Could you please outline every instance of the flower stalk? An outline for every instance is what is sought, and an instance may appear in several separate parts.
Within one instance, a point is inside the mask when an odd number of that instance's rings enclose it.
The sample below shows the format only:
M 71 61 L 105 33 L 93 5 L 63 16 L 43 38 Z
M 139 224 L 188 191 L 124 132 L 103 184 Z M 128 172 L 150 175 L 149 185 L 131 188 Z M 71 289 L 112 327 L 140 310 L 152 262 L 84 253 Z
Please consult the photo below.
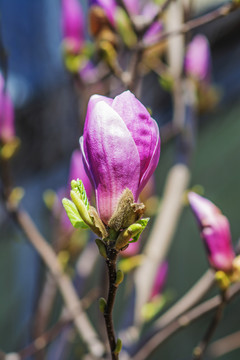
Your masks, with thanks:
M 109 285 L 107 302 L 105 307 L 104 314 L 105 323 L 110 347 L 111 351 L 112 360 L 118 360 L 118 352 L 114 351 L 116 350 L 117 342 L 115 333 L 114 329 L 112 313 L 113 313 L 113 308 L 117 291 L 118 285 L 116 281 L 117 277 L 116 260 L 117 262 L 118 251 L 115 249 L 108 246 L 107 249 L 107 255 L 106 264 L 108 269 Z

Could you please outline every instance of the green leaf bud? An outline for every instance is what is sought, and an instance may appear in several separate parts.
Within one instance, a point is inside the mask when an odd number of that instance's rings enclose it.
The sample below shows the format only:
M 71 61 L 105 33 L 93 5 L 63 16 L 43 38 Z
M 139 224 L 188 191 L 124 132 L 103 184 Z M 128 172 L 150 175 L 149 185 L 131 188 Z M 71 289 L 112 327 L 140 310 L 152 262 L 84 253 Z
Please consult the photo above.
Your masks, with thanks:
M 83 220 L 79 214 L 78 210 L 75 204 L 70 200 L 66 198 L 62 198 L 62 203 L 70 221 L 74 228 L 88 228 L 88 227 Z
M 101 239 L 96 239 L 95 241 L 98 247 L 100 255 L 104 257 L 106 260 L 107 256 L 106 247 L 104 243 Z
M 102 297 L 99 299 L 99 307 L 100 311 L 104 314 L 105 310 L 107 304 L 105 299 Z
M 114 351 L 114 352 L 117 356 L 121 351 L 122 347 L 122 342 L 120 338 L 117 339 L 116 347 Z
M 88 213 L 88 210 L 86 206 L 79 195 L 75 190 L 71 190 L 70 195 L 73 202 L 76 206 L 82 219 L 85 223 L 91 227 L 93 224 L 93 223 Z
M 123 271 L 119 269 L 118 271 L 117 269 L 116 278 L 115 285 L 117 286 L 121 284 L 124 278 L 124 276 Z

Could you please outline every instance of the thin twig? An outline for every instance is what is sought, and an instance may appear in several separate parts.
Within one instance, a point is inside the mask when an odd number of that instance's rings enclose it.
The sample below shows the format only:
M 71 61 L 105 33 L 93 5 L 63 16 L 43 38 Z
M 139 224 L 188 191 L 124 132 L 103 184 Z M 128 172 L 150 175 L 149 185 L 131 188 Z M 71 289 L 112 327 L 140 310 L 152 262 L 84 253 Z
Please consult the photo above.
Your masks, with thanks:
M 108 268 L 109 280 L 109 287 L 107 303 L 105 307 L 104 313 L 104 317 L 107 331 L 108 339 L 111 351 L 112 360 L 118 360 L 118 354 L 115 352 L 116 348 L 116 338 L 113 323 L 112 315 L 113 309 L 116 293 L 118 287 L 116 284 L 116 261 L 118 253 L 115 249 L 108 248 L 107 252 L 108 256 L 106 260 L 107 268 Z
M 222 301 L 221 296 L 217 295 L 194 308 L 173 321 L 164 328 L 154 334 L 148 335 L 148 340 L 140 339 L 137 349 L 134 353 L 130 360 L 144 360 L 148 358 L 160 345 L 181 329 L 186 327 L 204 315 L 218 308 Z M 228 290 L 226 294 L 226 302 L 229 303 L 236 296 L 240 293 L 240 285 L 238 282 Z
M 225 16 L 238 9 L 239 7 L 236 3 L 232 2 L 229 3 L 224 5 L 213 11 L 196 18 L 185 23 L 180 27 L 176 30 L 163 33 L 161 37 L 156 43 L 148 44 L 143 43 L 139 45 L 140 47 L 144 49 L 148 49 L 153 48 L 159 44 L 159 42 L 163 41 L 172 36 L 176 36 L 177 35 L 186 33 L 193 29 Z
M 160 329 L 166 326 L 175 319 L 187 311 L 199 302 L 206 294 L 210 290 L 213 285 L 214 281 L 214 273 L 212 269 L 209 269 L 185 295 L 175 304 L 157 320 L 154 327 Z
M 221 302 L 217 308 L 216 312 L 204 336 L 200 343 L 196 347 L 193 352 L 193 360 L 201 360 L 212 337 L 221 319 L 225 305 L 226 305 L 226 299 L 225 295 L 226 293 L 224 290 L 221 295 Z
M 37 251 L 45 263 L 55 279 L 57 283 L 64 300 L 66 308 L 73 318 L 74 320 L 74 324 L 81 337 L 88 347 L 90 353 L 95 356 L 100 357 L 104 354 L 104 348 L 86 315 L 83 311 L 81 302 L 70 280 L 61 267 L 54 252 L 50 246 L 39 232 L 30 217 L 25 211 L 12 208 L 11 204 L 7 204 L 8 210 L 31 243 Z

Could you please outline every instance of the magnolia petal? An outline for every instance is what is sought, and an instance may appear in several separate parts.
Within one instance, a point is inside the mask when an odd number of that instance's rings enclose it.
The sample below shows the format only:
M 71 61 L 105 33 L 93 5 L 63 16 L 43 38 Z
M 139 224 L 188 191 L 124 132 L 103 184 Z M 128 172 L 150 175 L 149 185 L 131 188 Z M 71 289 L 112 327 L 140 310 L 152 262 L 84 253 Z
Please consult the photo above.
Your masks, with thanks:
M 152 151 L 152 156 L 149 163 L 147 168 L 141 178 L 140 181 L 139 187 L 138 194 L 139 195 L 147 183 L 150 178 L 153 174 L 158 164 L 160 155 L 160 148 L 161 142 L 160 138 L 159 129 L 157 124 L 152 118 L 155 129 L 155 136 L 153 136 L 152 147 L 155 146 L 153 150 Z
M 112 108 L 121 116 L 131 134 L 139 152 L 141 169 L 140 172 L 140 181 L 148 169 L 157 144 L 159 140 L 159 134 L 158 127 L 155 122 L 151 117 L 148 111 L 136 97 L 129 91 L 125 91 L 114 99 L 112 104 Z
M 121 194 L 124 189 L 129 188 L 132 192 L 135 198 L 137 193 L 139 180 L 140 168 L 140 161 L 137 148 L 130 133 L 121 117 L 104 101 L 95 101 L 95 106 L 91 107 L 88 112 L 88 118 L 87 125 L 84 129 L 84 151 L 94 184 L 96 192 L 97 207 L 102 220 L 107 223 L 111 216 L 117 204 Z

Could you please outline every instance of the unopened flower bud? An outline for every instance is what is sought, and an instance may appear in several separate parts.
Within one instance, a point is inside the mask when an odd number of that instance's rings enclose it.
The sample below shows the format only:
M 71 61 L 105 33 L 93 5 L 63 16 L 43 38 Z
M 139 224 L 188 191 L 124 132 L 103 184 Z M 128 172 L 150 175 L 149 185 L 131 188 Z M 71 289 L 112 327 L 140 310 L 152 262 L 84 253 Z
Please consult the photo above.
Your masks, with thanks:
M 188 196 L 191 208 L 196 218 L 200 228 L 201 234 L 207 249 L 207 253 L 210 264 L 215 270 L 220 270 L 226 272 L 233 271 L 233 262 L 235 255 L 232 244 L 231 237 L 230 228 L 228 220 L 221 212 L 212 202 L 205 198 L 193 192 L 189 192 Z

